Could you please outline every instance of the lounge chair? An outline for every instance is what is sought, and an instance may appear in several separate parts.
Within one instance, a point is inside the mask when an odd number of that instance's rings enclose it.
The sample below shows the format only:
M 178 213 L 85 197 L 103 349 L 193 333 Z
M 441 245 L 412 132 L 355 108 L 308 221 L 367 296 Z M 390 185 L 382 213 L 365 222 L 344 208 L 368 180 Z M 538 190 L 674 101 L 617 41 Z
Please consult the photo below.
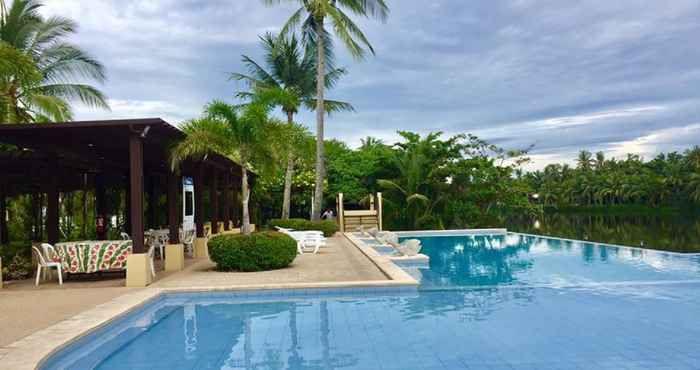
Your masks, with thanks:
M 389 244 L 393 246 L 397 250 L 398 255 L 410 257 L 414 256 L 418 254 L 422 248 L 420 240 L 416 239 L 410 239 L 401 243 L 389 242 Z
M 303 254 L 307 248 L 313 248 L 313 253 L 317 254 L 320 248 L 326 245 L 326 238 L 321 234 L 313 232 L 309 233 L 310 232 L 289 231 L 288 229 L 284 229 L 279 231 L 293 238 L 297 243 L 297 250 L 299 254 Z
M 50 268 L 56 268 L 58 273 L 59 286 L 63 284 L 62 275 L 62 269 L 61 262 L 47 260 L 41 252 L 36 246 L 32 246 L 32 252 L 34 253 L 38 263 L 37 266 L 35 285 L 38 286 L 40 278 L 42 275 L 42 271 L 45 275 Z M 43 248 L 45 244 L 53 250 L 53 246 L 48 244 L 44 243 L 41 248 Z
M 321 231 L 309 230 L 299 231 L 289 228 L 283 228 L 275 225 L 275 229 L 280 232 L 285 233 L 293 232 L 296 233 L 303 233 L 313 235 L 319 235 L 323 236 L 323 232 Z

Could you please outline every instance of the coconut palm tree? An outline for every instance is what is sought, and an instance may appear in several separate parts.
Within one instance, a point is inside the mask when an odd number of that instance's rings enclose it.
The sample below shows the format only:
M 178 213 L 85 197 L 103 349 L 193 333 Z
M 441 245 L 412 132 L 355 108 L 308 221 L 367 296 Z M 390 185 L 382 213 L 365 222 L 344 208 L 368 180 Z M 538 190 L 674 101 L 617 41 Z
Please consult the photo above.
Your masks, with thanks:
M 34 0 L 14 0 L 9 8 L 3 0 L 0 0 L 0 42 L 4 43 L 4 47 L 11 47 L 30 58 L 40 75 L 38 79 L 30 78 L 32 83 L 27 84 L 27 77 L 19 74 L 0 74 L 0 93 L 4 107 L 0 112 L 4 114 L 0 121 L 7 121 L 16 123 L 71 120 L 74 116 L 69 102 L 78 101 L 88 106 L 109 109 L 106 98 L 102 92 L 90 85 L 76 82 L 76 80 L 91 80 L 101 83 L 105 81 L 106 77 L 103 65 L 80 48 L 65 41 L 65 38 L 76 32 L 77 24 L 72 20 L 57 16 L 46 18 L 39 13 L 42 4 Z
M 251 233 L 249 207 L 250 193 L 248 177 L 248 172 L 255 168 L 268 168 L 272 166 L 273 154 L 270 149 L 268 136 L 270 121 L 268 117 L 269 105 L 256 102 L 241 108 L 224 102 L 216 100 L 206 106 L 203 117 L 185 122 L 182 128 L 187 135 L 185 139 L 177 144 L 171 151 L 171 165 L 174 170 L 180 162 L 192 157 L 202 157 L 212 153 L 223 155 L 239 162 L 241 166 L 242 212 L 242 233 L 247 235 Z
M 270 132 L 273 133 L 271 138 L 271 144 L 280 162 L 280 166 L 285 167 L 284 186 L 281 219 L 290 219 L 292 185 L 296 162 L 299 160 L 313 156 L 314 147 L 313 142 L 313 137 L 304 126 L 293 122 L 289 123 L 280 123 L 273 126 Z
M 280 107 L 287 117 L 287 128 L 280 128 L 288 133 L 290 139 L 280 143 L 286 158 L 286 167 L 282 213 L 282 219 L 288 219 L 290 210 L 292 181 L 297 160 L 300 154 L 306 152 L 303 144 L 306 134 L 305 130 L 294 123 L 294 115 L 298 112 L 302 105 L 311 110 L 315 109 L 317 105 L 315 97 L 316 91 L 316 75 L 315 56 L 309 47 L 304 53 L 295 35 L 288 36 L 283 35 L 277 36 L 267 33 L 259 38 L 265 55 L 265 67 L 243 54 L 243 61 L 250 74 L 232 73 L 231 78 L 244 82 L 248 85 L 249 91 L 238 92 L 237 97 L 247 100 L 263 100 Z M 342 111 L 354 111 L 353 105 L 345 102 L 325 99 L 324 106 L 327 113 Z M 347 74 L 344 69 L 331 68 L 325 75 L 325 89 L 333 88 L 341 76 Z
M 267 5 L 275 5 L 285 2 L 294 2 L 302 5 L 292 15 L 283 28 L 282 34 L 287 34 L 299 28 L 303 36 L 303 41 L 314 49 L 317 55 L 316 105 L 316 133 L 317 139 L 316 148 L 316 179 L 314 195 L 314 201 L 312 205 L 312 220 L 319 220 L 323 197 L 323 189 L 325 177 L 324 126 L 325 107 L 323 103 L 325 98 L 325 74 L 327 73 L 326 56 L 331 56 L 332 46 L 331 34 L 326 27 L 327 20 L 335 34 L 346 47 L 354 58 L 362 59 L 368 51 L 374 53 L 373 48 L 364 34 L 346 12 L 363 17 L 373 17 L 384 21 L 388 15 L 388 7 L 384 0 L 261 0 Z

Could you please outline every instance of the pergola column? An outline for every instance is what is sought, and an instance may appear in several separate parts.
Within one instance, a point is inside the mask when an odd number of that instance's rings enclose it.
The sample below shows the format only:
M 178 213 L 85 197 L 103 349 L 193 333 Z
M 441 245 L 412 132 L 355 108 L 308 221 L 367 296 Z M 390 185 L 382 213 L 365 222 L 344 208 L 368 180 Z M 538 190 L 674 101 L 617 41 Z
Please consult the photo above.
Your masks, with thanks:
M 48 243 L 53 244 L 57 243 L 59 240 L 59 202 L 58 179 L 58 174 L 55 172 L 57 167 L 54 167 L 50 176 L 47 189 L 47 204 L 46 227 L 47 237 Z
M 207 244 L 208 240 L 204 236 L 204 225 L 203 202 L 204 183 L 203 180 L 203 165 L 200 164 L 195 170 L 194 183 L 195 212 L 194 216 L 195 220 L 197 238 L 195 239 L 194 248 L 194 254 L 195 258 L 206 258 L 208 254 Z
M 184 246 L 180 244 L 179 235 L 179 220 L 178 195 L 180 188 L 181 181 L 180 176 L 174 171 L 168 172 L 167 183 L 167 203 L 168 213 L 169 241 L 165 248 L 165 271 L 178 271 L 184 269 Z
M 223 201 L 224 213 L 223 211 L 224 229 L 225 231 L 229 231 L 231 229 L 230 225 L 231 217 L 231 177 L 230 170 L 224 171 Z
M 144 245 L 143 199 L 144 186 L 143 181 L 143 139 L 142 134 L 131 132 L 129 139 L 129 197 L 128 201 L 130 213 L 129 215 L 131 228 L 132 252 L 127 258 L 126 287 L 144 287 L 148 285 L 152 282 L 152 275 L 150 266 L 151 262 Z
M 193 180 L 194 184 L 194 188 L 195 212 L 194 216 L 196 228 L 196 236 L 200 238 L 204 237 L 203 197 L 204 186 L 203 179 L 203 170 L 201 165 L 195 170 L 195 175 Z
M 144 189 L 143 178 L 143 144 L 142 139 L 139 134 L 131 133 L 129 143 L 130 172 L 129 201 L 129 214 L 131 229 L 131 237 L 133 241 L 133 253 L 137 254 L 141 253 L 145 253 L 144 238 L 143 205 L 143 193 Z
M 179 235 L 179 220 L 178 195 L 180 191 L 180 182 L 181 184 L 180 176 L 173 171 L 168 174 L 167 202 L 168 210 L 169 240 L 170 244 L 180 244 Z
M 158 200 L 159 196 L 158 179 L 157 177 L 153 177 L 150 182 L 148 190 L 148 217 L 147 222 L 148 228 L 155 229 L 159 228 Z
M 211 234 L 213 235 L 218 233 L 219 231 L 218 223 L 219 219 L 219 213 L 218 190 L 218 171 L 216 168 L 212 168 L 211 178 L 209 191 L 210 195 L 211 205 Z
M 131 200 L 130 202 L 131 196 L 131 188 L 130 190 L 131 184 L 130 180 L 131 176 L 130 173 L 126 173 L 125 194 L 125 198 L 124 221 L 124 226 L 125 230 L 124 230 L 127 234 L 131 235 Z
M 3 184 L 0 188 L 0 244 L 9 244 L 9 234 L 7 228 L 7 221 L 6 194 L 5 187 Z
M 109 222 L 107 213 L 106 200 L 105 188 L 104 175 L 101 173 L 97 173 L 95 176 L 95 198 L 96 214 L 98 219 L 101 218 L 104 223 L 102 230 L 98 229 L 96 234 L 98 240 L 106 240 L 107 233 Z

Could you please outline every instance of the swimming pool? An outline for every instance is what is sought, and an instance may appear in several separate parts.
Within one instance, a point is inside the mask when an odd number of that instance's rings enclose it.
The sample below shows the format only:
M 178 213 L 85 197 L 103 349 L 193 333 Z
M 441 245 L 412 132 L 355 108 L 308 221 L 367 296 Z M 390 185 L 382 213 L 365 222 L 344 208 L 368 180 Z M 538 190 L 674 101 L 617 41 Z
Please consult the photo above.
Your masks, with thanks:
M 498 369 L 697 369 L 700 365 L 700 319 L 700 262 L 697 256 L 659 255 L 629 249 L 565 243 L 559 240 L 512 235 L 421 237 L 430 260 L 430 269 L 420 269 L 421 287 L 417 290 L 366 289 L 168 294 L 83 339 L 48 360 L 41 369 Z

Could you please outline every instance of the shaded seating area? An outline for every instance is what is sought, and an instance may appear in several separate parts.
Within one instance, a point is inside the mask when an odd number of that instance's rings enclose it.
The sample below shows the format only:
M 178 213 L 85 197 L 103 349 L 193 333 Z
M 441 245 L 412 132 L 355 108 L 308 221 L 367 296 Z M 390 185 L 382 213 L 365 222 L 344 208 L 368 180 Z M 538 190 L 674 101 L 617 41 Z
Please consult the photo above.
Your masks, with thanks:
M 36 240 L 35 236 L 27 235 L 27 240 L 46 241 L 55 248 L 55 256 L 44 256 L 48 261 L 60 261 L 64 273 L 79 274 L 121 270 L 141 261 L 132 257 L 140 255 L 145 263 L 151 253 L 166 261 L 165 267 L 177 268 L 177 264 L 168 263 L 168 247 L 175 246 L 183 250 L 183 241 L 188 245 L 190 254 L 201 257 L 206 256 L 206 243 L 200 242 L 205 236 L 205 225 L 211 225 L 207 231 L 213 234 L 232 230 L 239 222 L 240 165 L 227 158 L 215 155 L 183 162 L 177 170 L 170 170 L 169 149 L 186 135 L 160 118 L 42 124 L 0 125 L 0 165 L 0 214 L 4 215 L 8 198 L 24 194 L 40 194 L 47 200 L 41 210 L 45 240 Z M 89 188 L 94 206 L 96 240 L 68 240 L 60 231 L 61 216 L 60 206 L 65 194 Z M 194 214 L 195 231 L 183 230 L 183 210 L 185 202 Z M 193 199 L 184 199 L 182 187 L 184 177 L 194 184 Z M 0 245 L 9 243 L 5 217 L 0 217 Z M 114 230 L 117 216 L 123 219 L 123 230 Z M 115 205 L 115 199 L 124 199 L 124 207 L 120 210 Z M 127 271 L 127 286 L 131 275 L 130 267 Z M 255 178 L 254 173 L 251 177 L 251 187 Z M 156 250 L 149 254 L 149 247 Z M 143 268 L 150 269 L 147 262 Z M 114 197 L 122 193 L 123 198 Z

